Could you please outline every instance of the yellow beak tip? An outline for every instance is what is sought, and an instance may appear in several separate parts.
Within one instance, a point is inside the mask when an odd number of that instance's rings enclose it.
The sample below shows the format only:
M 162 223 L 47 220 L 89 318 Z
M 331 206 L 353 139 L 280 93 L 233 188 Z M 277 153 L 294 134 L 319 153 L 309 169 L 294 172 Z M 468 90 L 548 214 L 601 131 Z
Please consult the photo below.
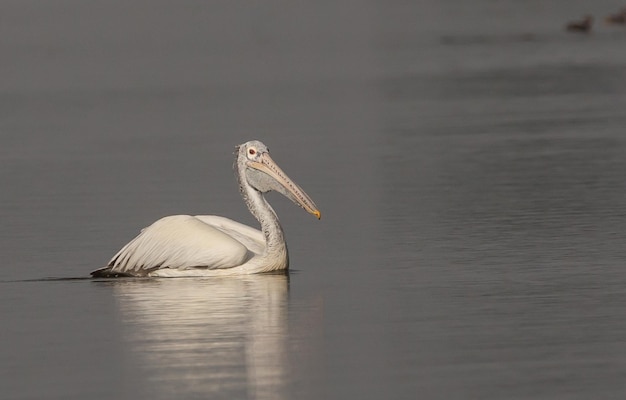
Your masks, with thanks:
M 321 212 L 319 210 L 315 210 L 313 213 L 313 215 L 315 215 L 319 221 L 321 218 Z

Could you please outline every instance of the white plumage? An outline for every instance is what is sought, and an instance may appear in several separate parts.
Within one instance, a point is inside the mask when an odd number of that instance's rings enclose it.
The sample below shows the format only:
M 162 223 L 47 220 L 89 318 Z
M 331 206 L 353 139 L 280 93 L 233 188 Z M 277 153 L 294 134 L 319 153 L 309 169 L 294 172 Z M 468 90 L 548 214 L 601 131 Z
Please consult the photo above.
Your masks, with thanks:
M 165 217 L 153 223 L 127 244 L 113 257 L 107 266 L 92 272 L 93 276 L 111 277 L 124 276 L 159 276 L 163 277 L 247 274 L 288 269 L 288 253 L 281 225 L 274 211 L 262 194 L 272 190 L 277 190 L 310 213 L 320 218 L 320 213 L 310 197 L 285 174 L 273 161 L 266 146 L 258 141 L 251 141 L 238 146 L 235 169 L 242 195 L 250 211 L 261 224 L 262 231 L 253 228 L 223 217 L 208 215 L 199 216 L 179 215 Z

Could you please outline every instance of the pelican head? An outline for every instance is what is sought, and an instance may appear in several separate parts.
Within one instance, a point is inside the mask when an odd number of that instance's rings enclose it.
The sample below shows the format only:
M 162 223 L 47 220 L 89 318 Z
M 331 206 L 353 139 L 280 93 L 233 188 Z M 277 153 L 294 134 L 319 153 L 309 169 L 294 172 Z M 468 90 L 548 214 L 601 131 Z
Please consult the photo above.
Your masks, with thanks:
M 311 214 L 320 219 L 322 215 L 311 198 L 280 169 L 270 156 L 269 151 L 266 145 L 259 141 L 253 140 L 237 146 L 237 150 L 236 167 L 241 185 L 249 185 L 258 192 L 265 193 L 273 190 L 277 191 Z

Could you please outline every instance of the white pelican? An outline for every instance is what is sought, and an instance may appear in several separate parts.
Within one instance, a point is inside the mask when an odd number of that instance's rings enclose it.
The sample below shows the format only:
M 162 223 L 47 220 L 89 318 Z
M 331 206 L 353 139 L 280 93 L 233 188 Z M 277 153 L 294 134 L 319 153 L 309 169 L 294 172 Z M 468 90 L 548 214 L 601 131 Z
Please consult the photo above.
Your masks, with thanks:
M 266 146 L 259 141 L 250 141 L 236 147 L 236 159 L 234 167 L 242 196 L 248 208 L 261 225 L 261 231 L 226 218 L 212 215 L 197 216 L 179 215 L 165 217 L 153 223 L 127 244 L 112 258 L 106 267 L 90 272 L 93 277 L 144 276 L 173 277 L 251 274 L 288 269 L 288 252 L 282 228 L 275 212 L 264 197 L 263 193 L 276 190 L 319 219 L 322 215 L 310 197 L 284 173 L 272 159 Z

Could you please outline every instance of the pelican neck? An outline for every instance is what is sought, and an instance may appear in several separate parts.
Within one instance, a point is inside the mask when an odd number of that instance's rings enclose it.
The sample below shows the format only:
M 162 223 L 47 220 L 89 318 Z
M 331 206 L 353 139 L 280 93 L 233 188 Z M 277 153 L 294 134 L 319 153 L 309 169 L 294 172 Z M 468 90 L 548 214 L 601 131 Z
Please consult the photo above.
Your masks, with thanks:
M 245 179 L 245 165 L 242 170 L 238 167 L 238 175 L 240 190 L 245 203 L 250 212 L 260 224 L 265 240 L 265 249 L 261 257 L 266 258 L 275 262 L 285 256 L 287 264 L 288 262 L 288 252 L 283 230 L 279 220 L 275 212 L 262 193 L 251 186 Z

